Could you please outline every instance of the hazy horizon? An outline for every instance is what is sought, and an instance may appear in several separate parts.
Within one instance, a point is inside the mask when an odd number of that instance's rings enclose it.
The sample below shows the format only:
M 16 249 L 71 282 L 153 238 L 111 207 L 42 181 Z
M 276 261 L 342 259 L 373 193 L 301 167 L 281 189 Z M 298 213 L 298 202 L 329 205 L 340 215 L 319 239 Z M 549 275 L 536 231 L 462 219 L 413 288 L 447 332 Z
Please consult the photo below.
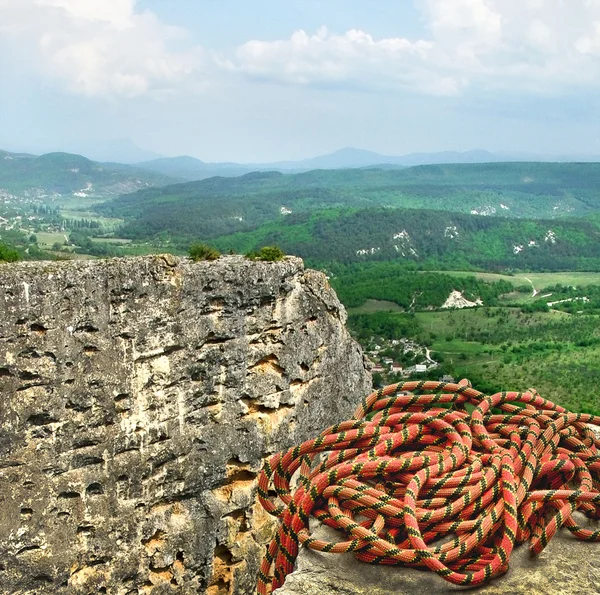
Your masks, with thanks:
M 142 154 L 150 157 L 189 155 L 207 162 L 265 163 L 312 158 L 350 146 L 394 157 L 421 152 L 486 150 L 491 152 L 555 156 L 600 156 L 600 3 L 582 0 L 566 3 L 553 0 L 417 0 L 399 3 L 388 0 L 332 0 L 326 4 L 315 0 L 257 1 L 117 0 L 0 0 L 0 69 L 3 79 L 0 115 L 0 148 L 38 153 L 56 150 L 80 153 L 93 158 L 103 153 Z
M 70 150 L 59 147 L 55 148 L 36 148 L 0 146 L 0 151 L 37 155 L 42 155 L 52 153 L 69 153 L 83 156 L 94 161 L 121 163 L 133 165 L 163 159 L 182 159 L 191 158 L 205 163 L 226 164 L 249 166 L 262 166 L 280 164 L 300 164 L 304 161 L 312 161 L 348 152 L 369 153 L 389 158 L 409 158 L 424 155 L 426 163 L 442 163 L 426 158 L 445 154 L 466 156 L 470 154 L 489 154 L 494 157 L 494 161 L 502 161 L 504 157 L 507 162 L 524 161 L 550 162 L 575 162 L 579 160 L 586 162 L 600 162 L 600 155 L 584 154 L 541 154 L 521 152 L 517 150 L 492 152 L 485 149 L 478 148 L 465 151 L 458 151 L 446 150 L 426 152 L 411 152 L 400 155 L 384 155 L 375 151 L 370 151 L 356 147 L 343 147 L 326 154 L 314 155 L 307 155 L 296 160 L 281 158 L 276 161 L 236 162 L 229 160 L 214 162 L 193 155 L 179 154 L 167 155 L 155 154 L 143 148 L 133 145 L 131 139 L 121 139 L 127 141 L 122 149 L 116 149 L 111 153 L 109 149 L 103 147 L 99 149 L 92 148 L 88 151 Z M 147 155 L 144 157 L 118 159 L 118 152 L 129 151 L 131 155 Z M 476 159 L 464 163 L 485 163 L 485 159 Z M 387 161 L 380 161 L 380 165 L 386 165 Z M 461 163 L 449 161 L 446 163 Z M 119 139 L 115 139 L 116 143 L 118 144 Z

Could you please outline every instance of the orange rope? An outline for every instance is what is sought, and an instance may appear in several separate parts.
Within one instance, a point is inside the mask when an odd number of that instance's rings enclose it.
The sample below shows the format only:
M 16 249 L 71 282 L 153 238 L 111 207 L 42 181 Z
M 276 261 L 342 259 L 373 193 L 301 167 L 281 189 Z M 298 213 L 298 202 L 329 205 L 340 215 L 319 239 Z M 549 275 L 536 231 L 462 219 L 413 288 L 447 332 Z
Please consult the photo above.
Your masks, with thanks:
M 506 571 L 514 545 L 530 540 L 532 553 L 539 554 L 562 525 L 581 540 L 600 541 L 600 531 L 593 532 L 577 525 L 572 516 L 576 509 L 595 519 L 600 519 L 600 443 L 587 423 L 600 425 L 600 417 L 571 413 L 540 396 L 533 388 L 525 392 L 503 392 L 488 396 L 472 388 L 466 379 L 457 384 L 422 381 L 387 386 L 365 398 L 352 419 L 326 429 L 319 437 L 271 457 L 259 477 L 258 495 L 263 508 L 280 519 L 278 530 L 263 559 L 257 584 L 258 595 L 267 595 L 279 587 L 293 568 L 300 544 L 323 552 L 354 552 L 357 559 L 368 563 L 429 568 L 449 582 L 460 585 L 478 585 Z M 309 524 L 311 516 L 342 533 L 341 541 L 329 542 L 313 538 Z

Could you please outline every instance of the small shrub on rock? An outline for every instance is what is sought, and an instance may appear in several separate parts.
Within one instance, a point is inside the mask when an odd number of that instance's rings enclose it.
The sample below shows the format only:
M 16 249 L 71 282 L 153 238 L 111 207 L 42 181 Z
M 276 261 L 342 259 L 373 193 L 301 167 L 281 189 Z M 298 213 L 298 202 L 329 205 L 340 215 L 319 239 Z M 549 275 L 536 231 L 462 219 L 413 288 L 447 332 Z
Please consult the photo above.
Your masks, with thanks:
M 196 243 L 191 245 L 188 251 L 189 255 L 194 261 L 211 260 L 216 260 L 221 256 L 218 250 L 203 243 Z
M 254 251 L 247 254 L 246 257 L 252 260 L 268 261 L 272 262 L 281 260 L 285 257 L 285 253 L 277 246 L 265 246 L 258 251 Z

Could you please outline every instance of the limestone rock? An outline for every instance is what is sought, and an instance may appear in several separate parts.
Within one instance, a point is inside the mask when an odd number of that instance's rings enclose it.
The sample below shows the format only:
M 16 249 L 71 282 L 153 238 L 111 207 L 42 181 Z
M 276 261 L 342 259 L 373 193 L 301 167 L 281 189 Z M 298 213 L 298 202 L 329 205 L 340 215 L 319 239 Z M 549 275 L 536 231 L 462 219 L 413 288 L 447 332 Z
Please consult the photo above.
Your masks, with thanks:
M 258 565 L 274 524 L 255 501 L 256 478 L 265 456 L 307 439 L 328 425 L 349 416 L 359 399 L 371 389 L 361 350 L 344 329 L 345 312 L 322 274 L 304 270 L 301 261 L 292 257 L 276 263 L 252 263 L 241 257 L 225 257 L 211 264 L 161 256 L 119 260 L 0 265 L 0 592 L 28 595 L 47 593 L 136 595 L 253 593 Z
M 303 548 L 298 557 L 296 571 L 287 577 L 284 585 L 276 591 L 276 595 L 424 595 L 449 595 L 463 593 L 474 593 L 481 595 L 600 595 L 600 544 L 578 541 L 565 529 L 556 534 L 542 553 L 538 556 L 531 555 L 525 543 L 513 551 L 508 572 L 486 585 L 469 589 L 452 585 L 431 572 L 410 568 L 375 566 L 359 562 L 350 554 L 328 554 Z M 578 515 L 579 525 L 595 530 L 600 528 L 599 523 L 587 519 L 582 515 Z M 326 540 L 336 534 L 326 527 L 319 527 L 315 532 L 316 536 Z

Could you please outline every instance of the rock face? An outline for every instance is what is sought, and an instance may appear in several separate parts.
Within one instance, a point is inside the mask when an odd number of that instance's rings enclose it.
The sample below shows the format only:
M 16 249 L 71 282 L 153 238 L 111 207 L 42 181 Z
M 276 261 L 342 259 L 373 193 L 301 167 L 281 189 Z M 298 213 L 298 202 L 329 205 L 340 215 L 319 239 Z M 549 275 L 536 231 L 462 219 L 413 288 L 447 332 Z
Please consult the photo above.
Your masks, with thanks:
M 468 300 L 463 296 L 462 292 L 454 290 L 450 294 L 445 303 L 440 307 L 443 309 L 458 309 L 469 308 L 483 305 L 483 301 L 479 298 L 474 302 Z
M 264 456 L 307 439 L 328 425 L 349 416 L 357 401 L 371 389 L 360 349 L 344 330 L 345 313 L 322 274 L 304 270 L 301 261 L 292 257 L 278 263 L 251 263 L 240 257 L 226 257 L 212 263 L 195 263 L 164 256 L 117 260 L 6 265 L 0 266 L 0 593 L 27 595 L 47 593 L 136 595 L 206 593 L 210 595 L 254 593 L 256 571 L 274 524 L 255 501 L 255 484 Z
M 540 556 L 532 556 L 526 544 L 519 546 L 513 552 L 508 573 L 483 586 L 469 589 L 452 585 L 433 573 L 409 568 L 374 566 L 359 562 L 350 554 L 339 555 L 317 552 L 307 549 L 302 550 L 298 558 L 296 571 L 287 577 L 284 585 L 276 591 L 276 595 L 387 595 L 391 593 L 398 595 L 457 595 L 471 592 L 480 595 L 574 595 L 600 594 L 600 544 L 578 541 L 565 529 L 556 534 Z M 598 531 L 599 523 L 578 514 L 579 525 Z M 319 527 L 315 533 L 317 537 L 335 540 L 336 533 L 325 527 Z

